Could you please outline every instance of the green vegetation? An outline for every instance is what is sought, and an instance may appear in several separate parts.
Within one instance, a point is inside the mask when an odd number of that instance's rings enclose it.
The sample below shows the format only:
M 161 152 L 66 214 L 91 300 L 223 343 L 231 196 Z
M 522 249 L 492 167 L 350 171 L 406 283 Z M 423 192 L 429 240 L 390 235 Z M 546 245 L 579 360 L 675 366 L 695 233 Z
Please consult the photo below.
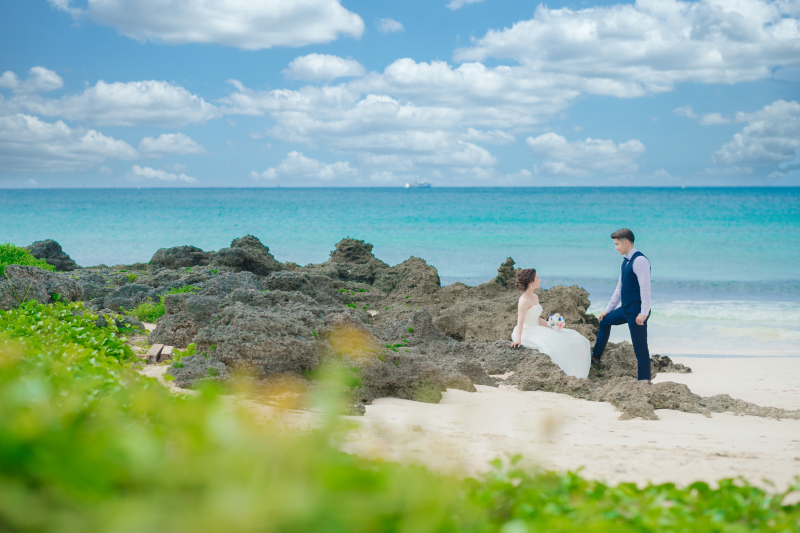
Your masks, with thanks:
M 126 279 L 127 277 L 128 281 L 132 283 L 133 282 L 137 279 L 138 279 L 138 275 L 132 273 L 128 273 L 127 275 L 126 273 Z
M 416 533 L 507 533 L 543 531 L 608 533 L 673 532 L 792 532 L 800 526 L 800 504 L 782 505 L 786 493 L 770 494 L 739 480 L 722 480 L 716 490 L 701 482 L 682 489 L 669 484 L 640 487 L 625 483 L 614 486 L 584 479 L 577 473 L 536 473 L 520 468 L 519 457 L 493 463 L 490 473 L 466 480 L 433 473 L 422 467 L 370 460 L 339 452 L 330 442 L 337 442 L 345 428 L 332 416 L 315 432 L 280 431 L 222 397 L 212 383 L 195 396 L 175 397 L 155 381 L 133 372 L 135 357 L 113 325 L 102 329 L 95 324 L 97 318 L 79 303 L 42 305 L 30 301 L 14 311 L 0 311 L 0 531 L 71 533 L 177 531 L 243 533 L 247 532 Z
M 5 267 L 11 265 L 34 266 L 50 271 L 55 271 L 55 267 L 47 263 L 44 260 L 35 258 L 29 251 L 24 248 L 16 246 L 10 243 L 0 244 L 0 276 L 5 275 Z
M 414 328 L 412 327 L 410 327 L 406 330 L 410 333 L 413 333 L 414 332 Z
M 159 297 L 159 302 L 154 302 L 151 297 L 135 308 L 129 311 L 130 315 L 143 322 L 151 323 L 155 323 L 159 318 L 165 314 L 164 301 L 165 296 L 171 294 L 179 294 L 195 292 L 200 289 L 190 285 L 186 285 L 181 287 L 171 289 Z

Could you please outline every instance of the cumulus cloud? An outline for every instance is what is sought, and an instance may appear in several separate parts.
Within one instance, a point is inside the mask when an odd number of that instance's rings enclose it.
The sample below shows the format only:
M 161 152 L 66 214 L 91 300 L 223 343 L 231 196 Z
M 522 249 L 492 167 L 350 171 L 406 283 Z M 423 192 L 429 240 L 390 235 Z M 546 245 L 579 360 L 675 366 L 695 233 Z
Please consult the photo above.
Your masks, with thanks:
M 184 173 L 178 174 L 170 173 L 164 170 L 147 167 L 142 167 L 135 165 L 126 173 L 126 177 L 134 181 L 147 180 L 156 180 L 168 182 L 182 181 L 188 183 L 196 182 L 196 178 L 188 176 Z
M 0 107 L 12 112 L 25 112 L 45 116 L 57 116 L 71 120 L 79 120 L 101 125 L 116 125 L 127 126 L 140 125 L 177 127 L 192 123 L 202 123 L 221 116 L 221 112 L 213 105 L 183 88 L 163 81 L 147 81 L 107 83 L 101 80 L 94 86 L 74 95 L 66 95 L 58 99 L 47 99 L 37 95 L 18 95 L 0 103 Z
M 267 132 L 270 136 L 284 141 L 304 143 L 310 146 L 321 144 L 338 151 L 357 152 L 362 164 L 402 165 L 398 169 L 409 170 L 416 165 L 431 166 L 463 165 L 484 166 L 496 164 L 496 159 L 486 149 L 461 138 L 466 129 L 463 124 L 467 118 L 462 110 L 437 106 L 421 107 L 384 95 L 368 94 L 364 96 L 350 86 L 342 85 L 335 87 L 306 87 L 298 91 L 279 90 L 259 92 L 251 91 L 238 84 L 239 91 L 224 100 L 226 111 L 257 115 L 268 114 L 275 124 Z M 495 141 L 507 139 L 501 133 L 485 135 Z
M 366 74 L 365 68 L 358 62 L 352 59 L 345 59 L 337 56 L 314 53 L 294 59 L 283 72 L 286 77 L 292 79 L 310 81 L 329 81 L 342 77 L 359 77 Z
M 689 118 L 695 118 L 698 116 L 694 112 L 692 106 L 684 106 L 673 109 L 673 111 L 677 116 Z
M 127 143 L 104 135 L 94 130 L 83 131 L 71 128 L 61 121 L 50 123 L 44 122 L 37 117 L 21 114 L 9 116 L 0 116 L 0 171 L 76 171 L 85 170 L 108 159 L 118 159 L 129 160 L 138 157 L 137 151 Z
M 639 170 L 634 160 L 645 152 L 645 147 L 639 140 L 633 139 L 623 143 L 617 144 L 610 140 L 588 139 L 570 142 L 564 137 L 554 133 L 547 133 L 536 137 L 527 137 L 526 144 L 535 156 L 545 161 L 542 165 L 533 166 L 537 174 L 572 177 L 589 177 L 596 171 L 607 173 L 633 173 Z
M 359 16 L 343 7 L 339 0 L 280 0 L 258 1 L 230 0 L 169 0 L 89 0 L 87 9 L 71 7 L 69 0 L 49 0 L 51 4 L 79 18 L 88 18 L 97 23 L 114 27 L 123 35 L 142 41 L 150 41 L 168 44 L 199 43 L 212 43 L 252 50 L 284 46 L 296 47 L 330 42 L 345 34 L 359 39 L 364 30 L 364 22 Z
M 501 145 L 514 143 L 516 139 L 514 136 L 501 130 L 481 131 L 474 128 L 468 128 L 467 133 L 462 138 L 463 140 L 487 143 Z
M 705 126 L 710 125 L 717 125 L 730 123 L 732 120 L 724 118 L 720 113 L 707 113 L 699 117 L 698 123 Z M 691 106 L 684 106 L 673 109 L 673 112 L 678 116 L 694 119 L 698 117 Z
M 49 92 L 63 87 L 64 83 L 62 78 L 52 71 L 40 66 L 35 66 L 30 69 L 28 78 L 24 81 L 19 80 L 15 73 L 10 71 L 4 72 L 0 78 L 0 88 L 10 89 L 17 93 L 26 93 Z
M 544 5 L 538 6 L 532 19 L 515 23 L 511 28 L 489 31 L 470 46 L 456 51 L 456 59 L 462 61 L 482 61 L 488 58 L 515 60 L 532 72 L 571 78 L 570 85 L 588 93 L 630 97 L 667 91 L 680 82 L 728 83 L 771 78 L 774 66 L 790 67 L 800 64 L 800 26 L 797 20 L 798 10 L 794 2 L 771 2 L 767 0 L 741 0 L 735 3 L 712 0 L 685 2 L 674 0 L 640 0 L 632 5 L 621 4 L 579 10 L 551 9 Z
M 198 144 L 189 137 L 181 133 L 173 134 L 161 134 L 158 138 L 148 137 L 143 138 L 139 145 L 138 149 L 142 154 L 154 156 L 159 156 L 167 154 L 177 155 L 200 154 L 206 153 L 205 148 Z
M 484 0 L 452 0 L 447 4 L 447 8 L 448 8 L 454 11 L 466 5 L 481 2 Z
M 399 22 L 393 19 L 389 18 L 382 18 L 377 21 L 376 25 L 380 33 L 386 34 L 391 33 L 404 31 L 404 26 Z
M 731 122 L 731 120 L 725 118 L 719 113 L 709 113 L 702 116 L 698 122 L 702 125 L 706 126 L 711 125 L 715 125 L 726 124 Z
M 746 164 L 751 165 L 780 163 L 793 161 L 796 156 L 796 151 L 800 146 L 800 102 L 778 100 L 753 113 L 740 112 L 735 115 L 735 122 L 748 122 L 740 133 L 736 133 L 731 141 L 720 148 L 713 156 L 713 161 L 718 164 Z
M 351 167 L 349 162 L 340 161 L 335 163 L 329 164 L 310 158 L 306 157 L 300 152 L 292 151 L 287 156 L 277 167 L 270 168 L 260 173 L 252 170 L 251 178 L 258 180 L 276 180 L 280 178 L 291 178 L 297 180 L 312 180 L 331 181 L 341 177 L 353 176 L 357 174 L 357 169 Z

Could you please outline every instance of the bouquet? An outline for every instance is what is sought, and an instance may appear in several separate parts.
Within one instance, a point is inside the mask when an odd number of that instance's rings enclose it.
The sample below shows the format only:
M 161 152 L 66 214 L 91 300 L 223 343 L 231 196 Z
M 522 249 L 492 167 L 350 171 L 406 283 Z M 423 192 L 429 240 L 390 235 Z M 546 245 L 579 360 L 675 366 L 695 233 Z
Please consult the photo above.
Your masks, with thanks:
M 564 328 L 565 322 L 564 318 L 559 314 L 557 313 L 550 316 L 547 322 L 549 326 L 553 329 L 557 330 L 561 330 Z

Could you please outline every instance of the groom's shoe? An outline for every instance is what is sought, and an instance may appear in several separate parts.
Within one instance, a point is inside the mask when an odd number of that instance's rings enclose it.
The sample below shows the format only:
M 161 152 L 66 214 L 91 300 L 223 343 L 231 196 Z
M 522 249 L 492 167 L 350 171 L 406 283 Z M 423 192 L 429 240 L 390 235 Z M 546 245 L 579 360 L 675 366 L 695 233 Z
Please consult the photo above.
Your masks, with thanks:
M 601 365 L 601 360 L 598 358 L 594 356 L 592 356 L 591 359 L 591 364 L 595 366 L 597 366 Z

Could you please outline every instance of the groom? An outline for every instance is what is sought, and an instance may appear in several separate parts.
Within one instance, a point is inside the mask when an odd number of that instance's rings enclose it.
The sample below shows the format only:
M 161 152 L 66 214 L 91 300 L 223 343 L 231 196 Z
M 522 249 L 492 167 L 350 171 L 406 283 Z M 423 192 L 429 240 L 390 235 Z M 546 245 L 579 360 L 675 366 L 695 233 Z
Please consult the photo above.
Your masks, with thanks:
M 592 364 L 598 365 L 609 338 L 611 326 L 627 323 L 638 364 L 638 379 L 650 381 L 651 377 L 650 358 L 647 341 L 647 323 L 651 307 L 650 264 L 647 258 L 634 247 L 634 233 L 625 227 L 611 234 L 616 250 L 625 257 L 621 267 L 619 280 L 611 300 L 605 311 L 599 315 L 600 323 L 597 339 L 592 355 Z M 621 307 L 616 307 L 621 301 Z

